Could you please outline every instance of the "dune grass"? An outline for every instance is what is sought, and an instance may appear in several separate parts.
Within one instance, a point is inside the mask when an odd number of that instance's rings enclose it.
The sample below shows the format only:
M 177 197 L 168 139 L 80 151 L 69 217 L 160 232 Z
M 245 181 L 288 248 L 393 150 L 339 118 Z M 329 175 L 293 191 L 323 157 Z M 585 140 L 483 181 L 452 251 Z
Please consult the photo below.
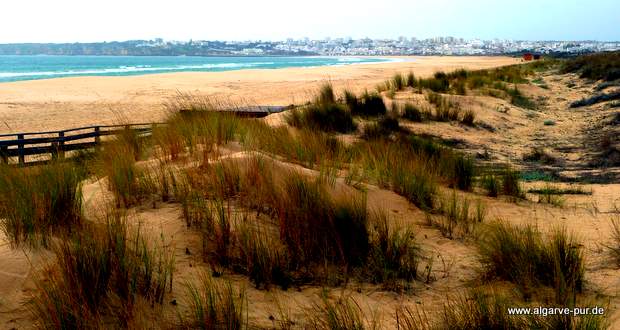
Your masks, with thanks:
M 166 290 L 171 289 L 174 263 L 172 254 L 168 251 L 152 247 L 141 234 L 139 230 L 130 229 L 124 217 L 114 214 L 109 217 L 104 226 L 90 224 L 70 238 L 58 241 L 53 248 L 57 259 L 36 277 L 36 289 L 29 303 L 30 310 L 42 328 L 78 328 L 127 327 L 137 313 L 138 300 L 161 304 Z
M 408 80 L 406 76 L 400 73 L 396 73 L 393 77 L 391 81 L 391 84 L 396 91 L 400 91 L 404 89 L 406 86 L 408 82 Z
M 247 274 L 250 280 L 254 283 L 257 288 L 268 288 L 273 284 L 279 285 L 284 291 L 292 284 L 294 279 L 292 263 L 285 245 L 279 239 L 275 239 L 274 234 L 269 232 L 269 228 L 262 228 L 245 223 L 238 228 L 237 238 L 239 245 L 240 255 L 236 265 L 242 272 Z
M 604 315 L 581 315 L 577 316 L 569 315 L 509 315 L 508 310 L 517 306 L 526 306 L 533 309 L 539 306 L 521 301 L 509 293 L 503 292 L 496 289 L 480 287 L 471 289 L 464 293 L 450 296 L 444 305 L 439 317 L 430 319 L 428 311 L 417 307 L 404 307 L 397 311 L 396 321 L 399 329 L 412 330 L 435 330 L 443 329 L 458 330 L 481 329 L 539 329 L 543 330 L 564 329 L 588 329 L 597 330 L 608 329 L 609 325 L 608 318 Z
M 125 208 L 133 206 L 137 204 L 153 191 L 153 183 L 143 169 L 136 165 L 135 150 L 132 146 L 120 141 L 114 144 L 108 144 L 104 152 L 100 153 L 100 159 L 99 163 L 101 174 L 105 176 L 107 181 L 107 187 L 112 193 L 115 199 L 116 206 L 120 208 Z
M 459 105 L 452 102 L 446 97 L 441 94 L 435 92 L 431 92 L 425 95 L 429 103 L 435 106 L 435 111 L 433 119 L 437 121 L 445 122 L 452 121 L 456 121 L 460 120 L 461 116 L 461 109 Z
M 576 58 L 568 60 L 563 63 L 560 71 L 563 73 L 568 73 L 570 72 L 579 73 L 580 77 L 589 79 L 598 80 L 612 81 L 620 78 L 620 51 L 615 51 L 613 52 L 604 52 L 580 56 Z
M 227 329 L 234 330 L 247 328 L 247 301 L 244 289 L 234 290 L 230 282 L 220 281 L 212 278 L 208 273 L 202 272 L 198 277 L 199 283 L 187 282 L 185 286 L 188 298 L 186 304 L 189 309 L 186 313 L 179 313 L 179 322 L 175 327 L 185 329 Z
M 476 93 L 506 99 L 516 106 L 529 109 L 534 109 L 538 106 L 518 89 L 517 84 L 524 84 L 528 83 L 527 77 L 537 71 L 548 69 L 556 65 L 556 61 L 547 60 L 534 63 L 506 66 L 492 69 L 472 70 L 458 69 L 448 73 L 441 71 L 435 72 L 433 76 L 428 78 L 421 78 L 416 80 L 412 73 L 406 78 L 401 74 L 397 74 L 385 84 L 397 90 L 401 80 L 403 85 L 416 88 L 420 91 L 427 90 L 430 94 L 437 93 L 463 95 L 467 95 L 469 91 L 476 91 Z M 440 121 L 446 121 L 450 114 L 446 105 L 430 101 L 438 107 Z
M 438 202 L 438 209 L 433 211 L 439 215 L 426 214 L 430 225 L 437 227 L 444 237 L 451 239 L 458 238 L 466 238 L 476 235 L 479 226 L 484 222 L 486 215 L 486 209 L 484 204 L 480 200 L 476 201 L 475 210 L 471 202 L 468 198 L 460 198 L 454 189 L 452 193 L 449 197 L 442 197 Z
M 611 242 L 608 244 L 606 246 L 612 259 L 616 262 L 619 268 L 620 266 L 620 218 L 616 218 L 611 220 L 612 229 L 611 232 Z
M 324 330 L 343 329 L 357 330 L 370 329 L 377 329 L 380 323 L 375 319 L 368 320 L 364 313 L 356 301 L 349 297 L 341 297 L 334 301 L 329 300 L 327 297 L 323 296 L 320 303 L 315 303 L 314 307 L 308 312 L 307 320 L 304 327 L 310 329 Z
M 402 117 L 408 120 L 415 122 L 422 122 L 424 118 L 423 115 L 422 111 L 417 106 L 409 102 L 404 105 Z
M 387 109 L 384 103 L 383 99 L 380 94 L 366 91 L 359 97 L 349 91 L 345 90 L 344 95 L 345 103 L 349 109 L 352 115 L 356 116 L 371 117 L 386 115 Z
M 487 196 L 491 197 L 495 197 L 499 196 L 500 191 L 501 187 L 501 182 L 499 178 L 493 173 L 489 173 L 482 176 L 480 181 L 481 185 L 486 191 Z
M 550 238 L 545 240 L 542 235 L 531 226 L 517 227 L 501 223 L 497 223 L 489 226 L 484 236 L 479 242 L 480 260 L 484 268 L 484 275 L 487 279 L 496 278 L 509 281 L 518 285 L 526 296 L 531 294 L 530 290 L 540 285 L 553 287 L 556 295 L 555 299 L 556 303 L 566 305 L 570 303 L 574 304 L 577 294 L 583 290 L 584 280 L 584 259 L 583 254 L 576 239 L 563 229 L 559 229 L 550 234 Z
M 409 282 L 419 279 L 418 269 L 422 256 L 421 248 L 415 239 L 415 233 L 409 228 L 399 228 L 390 223 L 388 216 L 385 212 L 378 211 L 372 216 L 371 227 L 371 247 L 369 260 L 366 264 L 364 271 L 373 283 L 383 283 L 384 287 L 388 287 L 393 290 L 397 290 L 399 286 L 399 280 L 403 280 Z
M 377 219 L 375 214 L 368 212 L 364 195 L 359 193 L 351 194 L 335 194 L 330 187 L 330 183 L 320 177 L 312 178 L 280 168 L 260 157 L 250 159 L 222 161 L 197 173 L 189 174 L 189 191 L 184 212 L 188 225 L 202 233 L 207 260 L 247 275 L 258 288 L 276 285 L 286 288 L 294 284 L 311 282 L 326 283 L 338 282 L 352 276 L 364 281 L 384 283 L 386 287 L 397 290 L 401 287 L 400 282 L 410 282 L 417 278 L 417 266 L 421 257 L 413 234 L 409 231 L 388 227 L 386 220 Z M 241 211 L 239 207 L 256 211 L 256 217 L 268 217 L 275 221 L 258 224 L 251 214 Z M 224 173 L 234 173 L 231 180 L 224 179 Z M 227 205 L 236 205 L 236 211 Z M 217 173 L 222 173 L 221 179 L 217 177 Z M 212 207 L 214 199 L 219 201 Z
M 377 122 L 371 122 L 364 125 L 362 137 L 369 140 L 372 139 L 377 139 L 381 138 L 388 137 L 393 133 L 400 131 L 400 127 L 398 119 L 390 115 L 384 115 L 377 120 Z
M 302 128 L 316 129 L 329 132 L 336 132 L 345 133 L 354 131 L 357 127 L 352 117 L 352 111 L 344 105 L 337 103 L 331 84 L 327 83 L 320 88 L 318 95 L 312 103 L 304 108 L 300 109 L 294 109 L 289 112 L 286 118 L 288 124 L 295 127 Z
M 80 227 L 83 221 L 82 212 L 81 181 L 85 178 L 86 174 L 83 170 L 68 163 L 52 163 L 41 167 L 24 169 L 1 165 L 0 170 L 0 228 L 7 237 L 14 248 L 24 245 L 28 247 L 48 247 L 52 235 L 68 234 Z

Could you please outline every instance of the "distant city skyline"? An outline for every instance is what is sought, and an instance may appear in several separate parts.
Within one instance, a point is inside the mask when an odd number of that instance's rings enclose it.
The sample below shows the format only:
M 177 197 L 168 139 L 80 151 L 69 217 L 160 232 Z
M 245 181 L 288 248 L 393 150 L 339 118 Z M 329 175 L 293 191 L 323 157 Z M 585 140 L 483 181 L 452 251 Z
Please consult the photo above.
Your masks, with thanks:
M 620 37 L 619 21 L 620 2 L 616 0 L 579 1 L 571 0 L 523 0 L 510 2 L 490 0 L 425 0 L 343 1 L 317 0 L 303 3 L 279 0 L 249 1 L 230 0 L 218 1 L 178 0 L 174 1 L 118 0 L 96 1 L 61 0 L 51 1 L 22 0 L 4 2 L 0 20 L 0 43 L 40 43 L 87 42 L 164 39 L 169 40 L 279 40 L 308 38 L 313 39 L 348 37 L 354 38 L 395 39 L 401 36 L 423 39 L 452 35 L 457 38 L 491 40 L 574 40 L 619 41 Z

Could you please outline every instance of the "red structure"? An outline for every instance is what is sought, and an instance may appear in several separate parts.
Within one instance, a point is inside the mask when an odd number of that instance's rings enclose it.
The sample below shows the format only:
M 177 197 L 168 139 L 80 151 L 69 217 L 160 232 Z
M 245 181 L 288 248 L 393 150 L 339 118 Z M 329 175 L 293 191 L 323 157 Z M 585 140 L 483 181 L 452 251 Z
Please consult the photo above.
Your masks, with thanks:
M 529 53 L 525 53 L 524 55 L 523 53 L 523 59 L 526 61 L 531 61 L 533 58 L 533 54 Z

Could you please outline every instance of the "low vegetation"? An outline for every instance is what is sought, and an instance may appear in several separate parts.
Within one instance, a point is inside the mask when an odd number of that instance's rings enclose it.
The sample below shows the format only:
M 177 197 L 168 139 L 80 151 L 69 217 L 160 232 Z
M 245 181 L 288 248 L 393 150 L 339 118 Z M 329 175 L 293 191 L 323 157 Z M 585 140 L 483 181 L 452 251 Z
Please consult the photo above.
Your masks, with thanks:
M 359 305 L 352 299 L 348 297 L 342 297 L 333 302 L 325 297 L 321 297 L 321 303 L 316 303 L 313 309 L 308 312 L 308 320 L 305 326 L 307 328 L 320 330 L 343 329 L 372 329 L 377 328 L 379 322 L 368 321 Z
M 377 192 L 389 194 L 428 219 L 428 229 L 453 241 L 448 244 L 471 244 L 477 248 L 484 285 L 493 286 L 497 279 L 518 290 L 518 296 L 475 288 L 451 300 L 432 318 L 420 310 L 402 307 L 395 315 L 399 329 L 435 329 L 604 328 L 605 318 L 552 317 L 548 318 L 507 316 L 507 307 L 537 301 L 552 301 L 558 306 L 575 306 L 585 284 L 584 255 L 578 240 L 562 228 L 545 234 L 530 226 L 519 227 L 500 222 L 488 223 L 486 197 L 507 197 L 514 201 L 525 198 L 520 172 L 509 168 L 482 167 L 476 159 L 451 147 L 447 141 L 414 133 L 415 125 L 404 126 L 402 118 L 411 122 L 440 121 L 453 125 L 482 126 L 472 109 L 461 109 L 462 95 L 489 95 L 505 99 L 517 106 L 533 109 L 536 105 L 519 90 L 533 72 L 552 64 L 542 63 L 474 71 L 437 72 L 432 78 L 418 78 L 412 73 L 395 75 L 378 91 L 356 95 L 347 90 L 338 98 L 330 84 L 323 85 L 311 103 L 293 108 L 285 115 L 287 125 L 273 127 L 261 121 L 215 112 L 225 105 L 210 99 L 183 93 L 165 105 L 170 112 L 167 124 L 155 128 L 151 139 L 144 140 L 129 130 L 103 145 L 102 151 L 87 161 L 56 163 L 34 168 L 0 167 L 0 227 L 13 247 L 48 248 L 55 256 L 37 277 L 28 307 L 40 328 L 150 328 L 139 320 L 144 313 L 170 328 L 243 329 L 254 327 L 248 315 L 252 303 L 240 282 L 248 281 L 259 290 L 317 287 L 360 286 L 371 284 L 379 290 L 411 293 L 420 281 L 431 287 L 437 275 L 432 263 L 441 256 L 426 250 L 408 217 L 394 216 L 398 210 L 369 207 L 368 196 Z M 173 244 L 159 240 L 124 215 L 159 207 L 162 202 L 177 207 L 198 251 L 185 247 L 191 270 L 199 275 L 185 282 L 185 290 L 163 307 L 172 288 L 174 267 Z M 381 326 L 380 319 L 373 317 L 351 297 L 328 298 L 326 293 L 299 321 L 283 320 L 281 328 L 302 327 L 318 329 L 373 329 Z M 111 200 L 105 219 L 91 219 L 82 208 L 82 182 L 88 178 L 99 179 Z M 588 194 L 584 190 L 549 186 L 526 191 L 549 203 L 564 194 Z M 620 266 L 620 225 L 614 220 L 609 252 Z M 385 90 L 392 94 L 406 90 L 421 94 L 418 103 L 402 102 L 402 93 L 384 103 Z M 550 164 L 544 152 L 535 150 L 525 160 Z M 176 322 L 169 325 L 162 310 L 172 307 L 177 314 Z M 446 275 L 450 267 L 442 258 Z
M 617 264 L 620 268 L 620 219 L 616 218 L 611 220 L 612 229 L 611 232 L 611 242 L 608 244 L 606 246 L 609 251 L 611 257 Z
M 556 303 L 564 305 L 575 303 L 577 294 L 583 290 L 584 282 L 584 260 L 583 253 L 576 239 L 564 230 L 560 229 L 552 232 L 549 239 L 543 239 L 542 235 L 531 226 L 521 227 L 512 226 L 504 223 L 490 224 L 485 234 L 479 241 L 480 260 L 483 266 L 485 278 L 490 279 L 496 278 L 509 281 L 519 286 L 523 293 L 527 297 L 533 294 L 532 290 L 541 285 L 554 288 Z
M 84 171 L 69 164 L 53 163 L 41 167 L 25 169 L 10 167 L 5 165 L 0 167 L 0 220 L 0 228 L 14 247 L 22 246 L 33 247 L 49 247 L 52 235 L 64 235 L 79 229 L 82 223 L 82 204 L 81 181 L 85 176 Z
M 401 279 L 411 281 L 416 279 L 418 261 L 421 257 L 412 234 L 390 228 L 384 218 L 375 219 L 375 215 L 368 213 L 364 195 L 339 196 L 330 191 L 329 184 L 320 178 L 312 179 L 295 172 L 287 172 L 264 160 L 256 158 L 243 165 L 232 161 L 222 162 L 209 171 L 215 174 L 207 174 L 206 180 L 193 176 L 189 196 L 199 196 L 219 200 L 214 208 L 210 203 L 204 203 L 200 197 L 187 200 L 185 216 L 188 224 L 203 233 L 205 251 L 214 251 L 205 258 L 248 275 L 257 287 L 274 284 L 285 288 L 294 283 L 303 283 L 309 281 L 343 281 L 342 267 L 355 270 L 350 276 L 356 275 L 360 279 L 380 283 L 394 282 Z M 277 220 L 277 226 L 255 227 L 243 216 L 235 218 L 233 211 L 223 205 L 228 205 L 232 199 L 250 209 L 256 209 Z M 364 269 L 361 265 L 374 265 Z
M 440 319 L 436 320 L 429 320 L 427 313 L 418 309 L 404 308 L 397 316 L 397 322 L 399 329 L 414 330 L 449 329 L 456 330 L 479 329 L 542 329 L 546 330 L 559 329 L 607 329 L 609 325 L 606 317 L 595 315 L 586 315 L 578 316 L 553 314 L 545 316 L 541 315 L 509 315 L 506 311 L 517 306 L 527 306 L 536 307 L 524 302 L 520 302 L 509 294 L 487 289 L 473 289 L 465 294 L 451 298 L 444 306 Z
M 379 90 L 390 90 L 398 91 L 408 87 L 421 92 L 426 90 L 430 93 L 464 95 L 475 93 L 505 99 L 515 106 L 533 110 L 537 107 L 536 103 L 523 94 L 517 85 L 529 83 L 527 77 L 537 71 L 555 66 L 557 62 L 553 60 L 544 60 L 525 65 L 514 65 L 491 69 L 477 70 L 473 71 L 461 69 L 447 73 L 439 71 L 429 78 L 421 78 L 417 79 L 411 74 L 412 81 L 401 74 L 396 74 L 391 80 L 384 82 L 386 87 Z M 449 108 L 429 98 L 429 102 L 436 105 L 440 114 Z M 452 118 L 439 115 L 438 117 L 443 118 Z
M 566 73 L 572 72 L 579 74 L 581 78 L 586 78 L 596 80 L 612 81 L 620 78 L 620 52 L 616 51 L 614 52 L 605 52 L 581 56 L 565 61 L 561 68 L 561 72 Z
M 186 289 L 189 299 L 186 303 L 188 310 L 185 314 L 179 314 L 179 321 L 178 328 L 189 329 L 223 329 L 238 330 L 247 328 L 247 301 L 243 290 L 238 291 L 232 287 L 232 285 L 223 281 L 218 281 L 205 272 L 198 277 L 199 283 L 195 284 L 191 282 L 186 283 Z
M 584 106 L 589 106 L 603 102 L 618 100 L 620 99 L 620 90 L 616 90 L 608 93 L 602 93 L 596 94 L 587 98 L 582 99 L 572 102 L 570 105 L 571 108 L 583 107 Z
M 161 304 L 165 292 L 171 288 L 174 265 L 173 257 L 168 251 L 152 246 L 139 231 L 129 228 L 124 217 L 117 214 L 109 217 L 104 225 L 90 224 L 68 239 L 58 241 L 52 248 L 57 258 L 36 281 L 36 289 L 29 304 L 31 310 L 41 328 L 75 328 L 128 327 L 136 316 L 140 303 Z

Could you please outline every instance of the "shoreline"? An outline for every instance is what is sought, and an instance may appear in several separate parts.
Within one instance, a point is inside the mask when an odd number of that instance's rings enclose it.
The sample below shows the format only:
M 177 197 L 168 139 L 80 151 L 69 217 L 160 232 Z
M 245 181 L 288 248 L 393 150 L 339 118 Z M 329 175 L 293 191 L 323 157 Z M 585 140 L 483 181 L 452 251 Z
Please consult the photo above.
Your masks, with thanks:
M 210 56 L 212 58 L 262 59 L 277 58 L 293 58 L 338 60 L 334 63 L 313 65 L 312 64 L 296 66 L 291 63 L 270 63 L 259 63 L 263 65 L 270 64 L 274 67 L 248 67 L 244 66 L 252 63 L 239 62 L 237 67 L 217 66 L 225 63 L 212 63 L 194 64 L 195 67 L 186 67 L 191 63 L 179 63 L 175 66 L 151 66 L 151 64 L 135 64 L 121 65 L 114 68 L 110 67 L 98 68 L 87 68 L 80 70 L 67 69 L 63 71 L 40 71 L 18 72 L 0 72 L 0 84 L 15 82 L 75 77 L 115 77 L 138 76 L 156 74 L 192 72 L 224 72 L 248 69 L 266 69 L 264 70 L 327 67 L 370 64 L 377 64 L 407 61 L 406 58 L 383 56 L 328 56 L 319 55 L 315 56 Z M 186 58 L 209 58 L 209 56 L 128 56 L 116 55 L 111 56 L 89 55 L 40 55 L 43 57 L 63 57 L 123 58 L 173 58 L 177 57 Z M 0 59 L 4 56 L 18 58 L 22 55 L 0 55 Z M 343 61 L 339 63 L 342 59 L 354 59 L 360 61 Z M 39 55 L 23 55 L 27 57 L 38 57 Z M 134 70 L 125 70 L 130 68 Z
M 430 56 L 426 57 L 404 57 L 414 61 L 396 61 L 350 65 L 264 69 L 244 69 L 228 71 L 202 72 L 174 72 L 124 76 L 91 76 L 68 77 L 0 83 L 0 134 L 33 131 L 57 130 L 75 127 L 139 121 L 146 122 L 162 120 L 166 114 L 162 106 L 165 101 L 174 96 L 180 91 L 243 102 L 249 105 L 281 105 L 298 104 L 307 101 L 322 82 L 330 81 L 339 93 L 345 88 L 361 93 L 364 89 L 374 89 L 376 85 L 391 77 L 395 73 L 413 71 L 416 76 L 428 76 L 439 70 L 449 71 L 460 68 L 481 69 L 519 63 L 518 59 L 507 57 L 465 57 Z

